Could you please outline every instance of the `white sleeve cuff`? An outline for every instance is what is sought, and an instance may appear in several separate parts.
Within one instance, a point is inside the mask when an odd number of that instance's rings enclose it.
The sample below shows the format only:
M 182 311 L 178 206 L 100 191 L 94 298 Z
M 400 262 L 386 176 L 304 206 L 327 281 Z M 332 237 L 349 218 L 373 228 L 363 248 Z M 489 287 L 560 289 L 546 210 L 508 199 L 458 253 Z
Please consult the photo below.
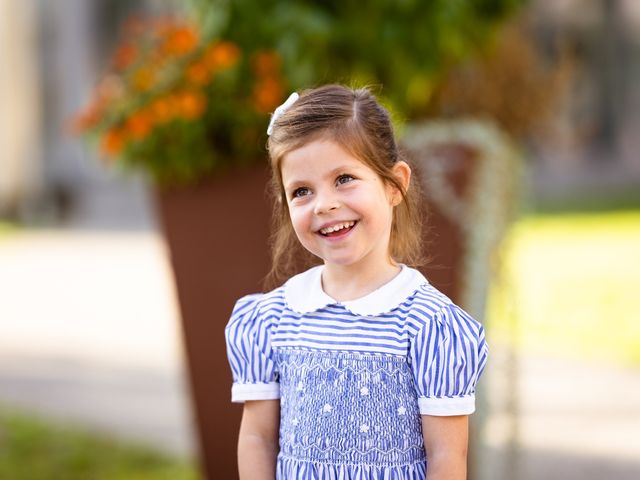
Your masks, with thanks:
M 247 384 L 234 383 L 232 387 L 232 402 L 237 403 L 242 403 L 248 400 L 265 400 L 280 399 L 280 388 L 278 382 L 271 382 L 269 383 L 245 383 Z
M 475 395 L 471 394 L 460 397 L 444 397 L 440 398 L 434 397 L 419 397 L 418 400 L 420 414 L 424 415 L 443 416 L 466 415 L 473 413 L 475 410 Z

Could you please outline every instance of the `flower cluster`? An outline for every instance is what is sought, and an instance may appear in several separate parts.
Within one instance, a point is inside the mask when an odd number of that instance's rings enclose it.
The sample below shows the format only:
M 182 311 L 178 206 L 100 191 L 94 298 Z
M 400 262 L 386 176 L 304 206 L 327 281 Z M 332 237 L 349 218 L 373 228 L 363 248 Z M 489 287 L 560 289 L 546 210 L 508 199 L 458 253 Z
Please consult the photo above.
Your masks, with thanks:
M 123 39 L 114 53 L 108 73 L 98 83 L 90 103 L 71 121 L 74 133 L 95 137 L 103 155 L 126 166 L 137 166 L 149 171 L 155 179 L 161 182 L 192 180 L 230 163 L 250 161 L 260 156 L 261 140 L 270 112 L 281 102 L 284 90 L 278 55 L 272 51 L 243 52 L 237 44 L 227 40 L 206 38 L 194 23 L 176 17 L 150 20 L 132 20 L 125 25 Z

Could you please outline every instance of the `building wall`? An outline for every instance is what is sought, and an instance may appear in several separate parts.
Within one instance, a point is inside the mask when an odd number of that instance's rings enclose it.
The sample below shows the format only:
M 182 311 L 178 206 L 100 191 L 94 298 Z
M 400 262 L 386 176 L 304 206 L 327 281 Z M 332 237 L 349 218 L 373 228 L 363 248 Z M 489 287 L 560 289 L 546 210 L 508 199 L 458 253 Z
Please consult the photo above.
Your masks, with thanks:
M 539 41 L 548 43 L 561 42 L 569 46 L 575 61 L 574 79 L 564 103 L 558 106 L 554 122 L 557 135 L 554 141 L 546 141 L 537 145 L 536 188 L 539 195 L 572 194 L 576 192 L 632 188 L 640 182 L 640 138 L 637 134 L 640 130 L 640 4 L 635 0 L 561 0 L 554 2 L 535 0 L 531 10 L 538 26 Z
M 40 85 L 37 64 L 37 10 L 32 2 L 17 2 L 10 0 L 0 0 L 0 216 L 17 216 L 22 200 L 35 194 L 42 187 L 42 173 L 40 167 L 41 150 L 39 140 L 40 96 Z

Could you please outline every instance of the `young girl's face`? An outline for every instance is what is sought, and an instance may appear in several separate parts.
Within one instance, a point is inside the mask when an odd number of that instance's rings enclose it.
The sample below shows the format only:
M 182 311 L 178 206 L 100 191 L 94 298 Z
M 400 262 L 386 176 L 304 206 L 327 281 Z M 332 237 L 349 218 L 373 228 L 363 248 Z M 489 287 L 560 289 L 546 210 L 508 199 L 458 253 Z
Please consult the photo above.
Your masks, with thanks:
M 396 188 L 386 185 L 375 171 L 331 140 L 321 139 L 311 142 L 285 155 L 281 163 L 282 179 L 292 225 L 299 241 L 311 253 L 323 259 L 326 265 L 339 265 L 344 267 L 367 268 L 372 267 L 387 268 L 391 264 L 389 245 L 394 206 L 401 202 L 401 194 Z M 404 162 L 398 162 L 395 168 L 409 168 Z

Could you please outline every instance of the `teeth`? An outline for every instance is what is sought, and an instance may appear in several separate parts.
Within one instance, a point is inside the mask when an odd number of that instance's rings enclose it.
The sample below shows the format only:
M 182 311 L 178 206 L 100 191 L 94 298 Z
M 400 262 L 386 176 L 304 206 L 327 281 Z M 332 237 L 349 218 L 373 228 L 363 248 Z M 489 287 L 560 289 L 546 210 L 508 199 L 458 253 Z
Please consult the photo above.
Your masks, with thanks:
M 326 234 L 338 231 L 342 229 L 348 228 L 352 227 L 355 223 L 354 221 L 349 221 L 351 222 L 346 222 L 339 224 L 334 225 L 320 230 L 320 233 L 325 234 Z

